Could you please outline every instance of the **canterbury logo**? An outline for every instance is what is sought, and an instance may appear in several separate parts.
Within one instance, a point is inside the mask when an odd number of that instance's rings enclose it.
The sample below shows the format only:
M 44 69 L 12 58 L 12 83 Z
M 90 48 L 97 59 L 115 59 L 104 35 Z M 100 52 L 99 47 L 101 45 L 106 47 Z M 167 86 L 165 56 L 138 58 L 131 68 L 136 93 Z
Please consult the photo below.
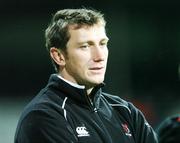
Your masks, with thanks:
M 87 131 L 86 127 L 78 127 L 77 126 L 76 131 L 78 135 L 77 136 L 79 137 L 90 136 L 88 131 Z

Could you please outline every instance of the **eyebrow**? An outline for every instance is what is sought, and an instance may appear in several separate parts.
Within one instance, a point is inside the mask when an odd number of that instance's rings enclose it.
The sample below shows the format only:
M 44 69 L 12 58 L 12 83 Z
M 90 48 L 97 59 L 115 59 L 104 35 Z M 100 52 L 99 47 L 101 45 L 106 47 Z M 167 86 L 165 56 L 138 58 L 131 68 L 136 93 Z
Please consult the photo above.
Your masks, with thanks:
M 109 41 L 109 38 L 107 37 L 101 40 L 102 41 Z
M 86 41 L 76 43 L 79 45 L 86 43 L 92 43 L 94 41 L 88 40 Z M 109 39 L 108 37 L 105 38 L 101 39 L 100 42 L 105 41 L 107 41 L 108 43 Z

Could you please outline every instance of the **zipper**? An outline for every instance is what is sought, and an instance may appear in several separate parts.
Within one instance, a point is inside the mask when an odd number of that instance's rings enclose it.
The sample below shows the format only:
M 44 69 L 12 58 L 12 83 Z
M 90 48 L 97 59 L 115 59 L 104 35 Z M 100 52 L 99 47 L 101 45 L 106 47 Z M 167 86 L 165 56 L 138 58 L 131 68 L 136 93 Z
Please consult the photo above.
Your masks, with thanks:
M 87 102 L 88 102 L 89 107 L 92 112 L 94 112 L 94 114 L 96 117 L 96 121 L 103 129 L 105 131 L 100 134 L 104 137 L 103 140 L 104 143 L 112 143 L 111 137 L 110 137 L 107 129 L 102 121 L 101 117 L 97 111 L 98 111 L 96 107 L 95 106 L 95 105 L 89 95 L 85 94 Z
M 89 96 L 91 95 L 88 95 L 85 91 L 84 95 L 85 93 L 86 102 L 87 100 L 90 110 L 90 111 L 95 112 L 97 112 L 97 109 L 94 104 L 91 98 Z
M 90 110 L 98 112 L 97 111 L 97 110 L 98 109 L 94 108 L 94 105 L 92 101 L 89 96 L 89 95 L 86 94 L 86 98 L 90 108 Z
M 90 107 L 90 110 L 94 112 L 97 112 L 98 111 L 96 107 L 95 106 L 95 105 L 90 97 L 92 95 L 95 95 L 96 93 L 99 89 L 99 87 L 93 87 L 95 88 L 91 91 L 90 95 L 86 95 L 88 94 L 85 92 L 85 96 L 88 103 Z M 101 86 L 101 85 L 100 84 L 100 86 Z M 94 96 L 94 97 L 95 97 L 96 96 Z

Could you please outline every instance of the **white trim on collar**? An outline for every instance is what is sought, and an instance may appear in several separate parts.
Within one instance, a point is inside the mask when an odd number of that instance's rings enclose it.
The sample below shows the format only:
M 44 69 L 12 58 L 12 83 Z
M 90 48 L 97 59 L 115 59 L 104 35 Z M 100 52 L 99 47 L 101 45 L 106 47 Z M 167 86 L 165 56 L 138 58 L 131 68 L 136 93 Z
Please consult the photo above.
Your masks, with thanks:
M 57 76 L 58 77 L 67 83 L 74 87 L 81 89 L 85 89 L 85 86 L 83 85 L 79 85 L 70 81 L 67 80 L 60 75 L 58 74 L 56 74 Z

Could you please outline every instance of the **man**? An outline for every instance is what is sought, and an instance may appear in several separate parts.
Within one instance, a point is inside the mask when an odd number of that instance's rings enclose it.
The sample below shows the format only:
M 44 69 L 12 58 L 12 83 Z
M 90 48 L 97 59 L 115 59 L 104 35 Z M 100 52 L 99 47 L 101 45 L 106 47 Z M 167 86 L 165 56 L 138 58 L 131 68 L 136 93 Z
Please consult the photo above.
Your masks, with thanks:
M 105 27 L 106 23 L 102 14 L 94 10 L 84 9 L 65 9 L 57 12 L 54 16 L 45 34 L 46 40 L 46 46 L 49 52 L 57 73 L 52 75 L 51 76 L 47 85 L 26 107 L 19 121 L 15 137 L 15 143 L 96 143 L 156 143 L 156 136 L 153 130 L 147 122 L 141 112 L 130 103 L 127 102 L 118 97 L 102 92 L 101 87 L 105 85 L 103 84 L 108 56 L 108 47 L 107 49 L 108 38 L 106 34 Z
M 168 117 L 164 120 L 162 122 L 159 126 L 157 130 L 158 137 L 159 139 L 159 143 L 180 143 L 180 136 L 179 138 L 180 134 L 180 114 L 178 114 L 176 115 L 170 116 Z

